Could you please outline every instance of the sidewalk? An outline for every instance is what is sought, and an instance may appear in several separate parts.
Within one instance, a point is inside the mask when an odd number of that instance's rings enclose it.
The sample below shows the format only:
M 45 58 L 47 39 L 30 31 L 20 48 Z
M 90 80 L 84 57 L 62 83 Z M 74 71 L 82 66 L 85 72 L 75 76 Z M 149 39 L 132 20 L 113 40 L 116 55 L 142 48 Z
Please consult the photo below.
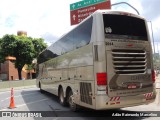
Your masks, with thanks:
M 18 87 L 14 87 L 13 86 L 14 90 L 24 89 L 33 88 L 37 88 L 36 85 L 32 85 L 28 86 L 24 86 Z M 10 91 L 12 87 L 10 88 L 8 88 L 0 89 L 0 92 L 3 92 Z

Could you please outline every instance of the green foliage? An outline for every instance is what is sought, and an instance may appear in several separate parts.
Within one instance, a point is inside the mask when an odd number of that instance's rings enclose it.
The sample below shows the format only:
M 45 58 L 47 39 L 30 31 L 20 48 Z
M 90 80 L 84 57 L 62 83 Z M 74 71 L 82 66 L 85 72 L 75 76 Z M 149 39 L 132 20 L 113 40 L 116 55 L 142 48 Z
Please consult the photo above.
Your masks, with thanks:
M 9 56 L 13 56 L 16 57 L 15 66 L 18 70 L 19 75 L 19 79 L 21 79 L 21 71 L 24 65 L 27 64 L 31 64 L 33 59 L 37 57 L 40 52 L 47 47 L 47 46 L 42 38 L 34 38 L 23 36 L 18 36 L 5 34 L 0 40 L 0 62 L 4 62 L 5 61 L 5 57 Z
M 16 46 L 16 39 L 14 35 L 10 35 L 6 34 L 8 35 L 3 36 L 3 39 L 2 37 L 0 44 L 1 42 L 1 51 L 4 56 L 9 56 L 7 55 L 12 56 L 13 56 L 14 53 L 12 52 L 16 51 L 14 49 Z
M 45 41 L 41 38 L 35 38 L 31 40 L 33 41 L 32 42 L 34 46 L 35 52 L 35 58 L 37 58 L 40 52 L 43 50 L 47 47 L 47 44 L 43 42 Z
M 26 70 L 32 70 L 34 68 L 35 64 L 28 64 Z
M 158 68 L 159 70 L 160 66 L 160 57 L 159 53 L 157 53 L 153 55 L 153 60 L 154 68 L 157 69 Z
M 34 57 L 34 53 L 35 53 L 34 47 L 31 40 L 27 37 L 21 36 L 16 36 L 16 46 L 13 46 L 16 48 L 14 48 L 16 51 L 15 50 L 13 56 L 16 57 L 15 67 L 18 68 L 18 67 L 23 68 L 24 65 L 27 64 L 31 64 L 32 61 Z

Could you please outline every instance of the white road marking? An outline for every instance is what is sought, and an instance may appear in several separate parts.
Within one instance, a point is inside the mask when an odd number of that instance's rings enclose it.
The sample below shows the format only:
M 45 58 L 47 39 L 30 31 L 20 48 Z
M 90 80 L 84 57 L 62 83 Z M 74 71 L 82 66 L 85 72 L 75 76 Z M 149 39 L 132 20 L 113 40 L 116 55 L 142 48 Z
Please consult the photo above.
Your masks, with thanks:
M 20 89 L 16 88 L 13 87 L 14 91 L 22 91 L 26 90 L 24 91 L 28 90 L 27 91 L 31 89 L 35 89 L 37 90 L 39 89 L 35 87 L 27 88 L 20 88 L 22 89 L 18 88 Z M 11 88 L 7 88 L 9 89 L 6 89 L 6 91 L 1 91 L 0 94 L 3 94 L 11 92 Z
M 31 104 L 32 104 L 43 101 L 47 100 L 49 99 L 42 99 L 37 101 L 36 101 L 23 104 L 17 105 L 16 104 L 16 108 L 19 107 L 25 106 Z M 4 111 L 11 110 L 6 108 L 1 110 L 0 111 Z

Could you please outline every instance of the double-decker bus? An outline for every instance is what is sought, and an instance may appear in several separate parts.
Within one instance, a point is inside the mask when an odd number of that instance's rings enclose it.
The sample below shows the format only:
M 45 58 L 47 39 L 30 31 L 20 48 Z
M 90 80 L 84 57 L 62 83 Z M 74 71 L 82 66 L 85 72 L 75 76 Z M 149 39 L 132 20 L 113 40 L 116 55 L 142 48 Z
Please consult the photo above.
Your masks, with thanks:
M 87 18 L 68 33 L 64 35 L 58 40 L 46 49 L 40 54 L 38 58 L 37 77 L 37 85 L 40 89 L 40 91 L 46 91 L 58 96 L 59 98 L 60 104 L 64 105 L 69 104 L 71 110 L 77 110 L 78 106 L 82 106 L 93 109 L 98 110 L 113 109 L 144 104 L 148 104 L 154 101 L 156 95 L 154 86 L 155 80 L 155 76 L 152 59 L 152 54 L 151 41 L 149 35 L 149 31 L 147 27 L 147 23 L 144 18 L 134 14 L 126 12 L 120 11 L 110 11 L 98 10 Z

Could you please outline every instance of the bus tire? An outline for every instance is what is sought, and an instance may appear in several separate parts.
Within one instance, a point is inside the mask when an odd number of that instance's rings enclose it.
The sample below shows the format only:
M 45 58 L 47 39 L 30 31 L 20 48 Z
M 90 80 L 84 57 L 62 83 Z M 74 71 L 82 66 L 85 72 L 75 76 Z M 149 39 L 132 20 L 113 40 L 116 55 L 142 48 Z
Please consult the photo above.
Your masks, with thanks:
M 72 111 L 77 111 L 78 109 L 78 105 L 74 103 L 73 93 L 72 90 L 70 90 L 68 96 L 68 103 L 71 110 Z
M 64 96 L 64 93 L 62 88 L 60 88 L 59 93 L 59 101 L 61 105 L 66 106 L 66 100 Z

